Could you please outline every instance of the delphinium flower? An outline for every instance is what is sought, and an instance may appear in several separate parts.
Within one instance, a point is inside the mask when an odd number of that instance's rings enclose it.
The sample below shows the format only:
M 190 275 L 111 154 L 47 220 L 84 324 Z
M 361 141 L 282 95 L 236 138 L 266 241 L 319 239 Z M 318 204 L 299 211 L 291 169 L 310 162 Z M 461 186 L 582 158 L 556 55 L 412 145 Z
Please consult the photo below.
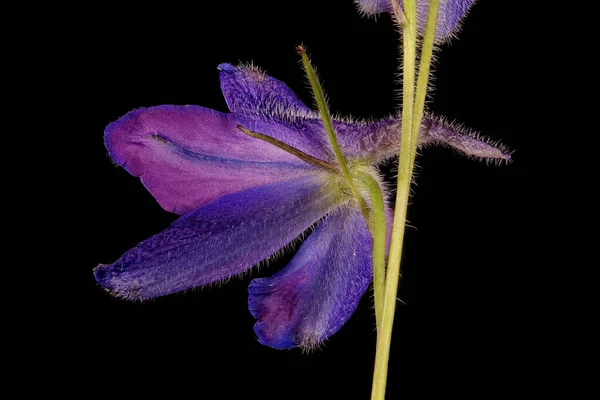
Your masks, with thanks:
M 109 125 L 105 132 L 105 143 L 111 158 L 133 175 L 138 177 L 165 210 L 182 215 L 171 226 L 128 251 L 112 264 L 98 266 L 94 271 L 97 282 L 111 294 L 129 300 L 145 300 L 221 281 L 244 272 L 261 262 L 275 257 L 290 244 L 312 229 L 289 264 L 271 277 L 254 279 L 249 286 L 249 310 L 257 320 L 254 330 L 261 344 L 276 348 L 313 347 L 335 333 L 351 316 L 373 279 L 373 238 L 370 231 L 369 211 L 374 205 L 366 184 L 375 181 L 387 202 L 388 192 L 375 166 L 398 155 L 402 118 L 392 117 L 377 121 L 358 121 L 342 118 L 332 118 L 337 140 L 351 178 L 344 176 L 339 160 L 319 113 L 310 109 L 283 83 L 254 67 L 220 64 L 221 87 L 230 112 L 225 113 L 197 106 L 164 105 L 134 110 Z M 439 118 L 428 116 L 422 122 L 420 145 L 442 143 L 467 155 L 488 160 L 508 160 L 511 156 L 504 149 L 446 123 Z M 391 224 L 391 213 L 388 209 L 387 220 Z

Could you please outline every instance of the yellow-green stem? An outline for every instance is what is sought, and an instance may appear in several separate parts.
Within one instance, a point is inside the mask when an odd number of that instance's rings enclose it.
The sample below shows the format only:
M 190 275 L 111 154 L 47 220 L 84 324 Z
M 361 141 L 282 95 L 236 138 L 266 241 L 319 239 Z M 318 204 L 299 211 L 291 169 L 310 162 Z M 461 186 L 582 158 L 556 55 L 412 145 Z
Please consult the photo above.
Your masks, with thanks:
M 383 193 L 378 181 L 371 175 L 366 172 L 360 172 L 358 178 L 368 192 L 371 200 L 371 222 L 370 226 L 373 239 L 374 290 L 376 322 L 378 327 L 381 325 L 381 320 L 383 313 L 383 304 L 385 280 L 385 262 L 387 238 L 387 222 Z
M 411 176 L 409 171 L 410 165 L 411 139 L 415 76 L 416 42 L 416 0 L 404 0 L 404 11 L 405 21 L 401 24 L 403 41 L 403 88 L 402 111 L 402 136 L 398 169 L 396 203 L 387 270 L 382 321 L 378 331 L 373 383 L 371 400 L 385 400 L 389 356 L 395 308 L 397 288 L 399 283 L 400 267 L 408 198 Z M 396 9 L 396 19 L 400 25 L 399 14 Z M 397 2 L 391 1 L 397 10 Z M 392 300 L 388 299 L 392 295 Z
M 384 306 L 381 327 L 378 335 L 372 394 L 371 400 L 384 400 L 385 396 L 390 348 L 398 287 L 401 275 L 401 259 L 411 179 L 416 147 L 420 125 L 420 118 L 414 122 L 415 102 L 415 95 L 414 91 L 415 79 L 416 39 L 417 31 L 416 22 L 416 0 L 404 0 L 404 21 L 396 1 L 392 0 L 397 22 L 403 33 L 403 73 L 402 136 L 398 169 L 397 195 L 395 207 L 395 211 L 384 296 Z M 420 84 L 418 90 L 426 92 L 417 94 L 417 99 L 426 99 L 427 80 L 424 85 Z M 438 1 L 430 0 L 430 11 L 437 15 Z M 426 35 L 430 35 L 432 29 L 435 34 L 435 26 L 428 22 Z M 424 61 L 430 63 L 430 58 Z

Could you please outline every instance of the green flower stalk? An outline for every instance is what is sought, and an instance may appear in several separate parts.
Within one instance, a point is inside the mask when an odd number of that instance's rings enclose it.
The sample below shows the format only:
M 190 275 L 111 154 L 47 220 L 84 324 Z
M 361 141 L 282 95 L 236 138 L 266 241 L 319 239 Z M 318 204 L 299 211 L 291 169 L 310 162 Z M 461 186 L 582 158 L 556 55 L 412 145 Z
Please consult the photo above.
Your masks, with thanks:
M 403 10 L 398 1 L 363 0 L 358 2 L 362 12 L 368 15 L 386 11 L 391 13 L 396 24 L 402 33 L 403 49 L 402 59 L 403 65 L 402 133 L 400 146 L 397 181 L 397 193 L 392 234 L 385 285 L 382 316 L 378 321 L 378 336 L 372 392 L 372 400 L 384 400 L 390 349 L 398 288 L 401 277 L 401 261 L 409 196 L 416 154 L 419 143 L 419 134 L 421 129 L 434 43 L 446 40 L 456 28 L 460 20 L 472 4 L 474 0 L 447 0 L 442 2 L 444 22 L 438 29 L 438 17 L 440 9 L 440 0 L 421 1 L 411 0 L 403 0 Z M 415 91 L 415 80 L 417 41 L 419 35 L 423 36 L 417 86 Z M 426 27 L 423 34 L 423 16 L 426 16 Z

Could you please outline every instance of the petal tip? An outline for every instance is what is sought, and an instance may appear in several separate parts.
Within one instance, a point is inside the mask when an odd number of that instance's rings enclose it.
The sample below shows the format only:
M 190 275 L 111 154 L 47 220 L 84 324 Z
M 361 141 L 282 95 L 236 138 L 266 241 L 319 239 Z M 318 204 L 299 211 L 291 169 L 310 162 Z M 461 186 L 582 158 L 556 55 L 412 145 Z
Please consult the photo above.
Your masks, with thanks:
M 145 299 L 145 297 L 141 295 L 141 289 L 133 289 L 127 284 L 123 282 L 120 282 L 119 275 L 113 265 L 100 264 L 92 271 L 97 282 L 106 292 L 115 297 L 131 301 L 141 301 Z
M 111 266 L 106 264 L 100 264 L 95 268 L 93 270 L 93 274 L 96 281 L 103 289 L 112 295 L 119 297 L 118 293 L 115 292 L 111 277 Z
M 218 65 L 217 69 L 222 72 L 234 72 L 237 70 L 232 64 L 226 63 L 222 63 Z
M 103 287 L 106 287 L 109 280 L 108 277 L 109 273 L 110 265 L 104 264 L 100 264 L 95 268 L 93 269 L 93 273 L 96 280 L 98 284 L 99 284 Z
M 257 320 L 253 328 L 259 342 L 263 345 L 280 350 L 290 349 L 299 346 L 291 335 L 289 331 L 280 329 L 282 325 L 273 319 L 276 315 L 269 310 L 269 305 L 265 303 L 265 298 L 264 296 L 272 292 L 267 285 L 269 280 L 264 278 L 255 278 L 250 284 L 248 288 L 249 296 L 248 306 L 251 314 Z
M 257 322 L 253 329 L 259 341 L 262 345 L 270 347 L 277 350 L 288 350 L 298 346 L 298 344 L 286 337 L 274 337 L 269 335 L 263 323 Z
M 104 143 L 109 155 L 113 162 L 122 167 L 133 176 L 140 176 L 141 172 L 140 167 L 133 159 L 137 159 L 136 152 L 132 150 L 141 146 L 138 136 L 140 132 L 144 131 L 144 123 L 143 118 L 144 114 L 150 112 L 154 109 L 166 108 L 169 106 L 156 106 L 154 107 L 133 109 L 123 116 L 107 125 L 104 131 Z

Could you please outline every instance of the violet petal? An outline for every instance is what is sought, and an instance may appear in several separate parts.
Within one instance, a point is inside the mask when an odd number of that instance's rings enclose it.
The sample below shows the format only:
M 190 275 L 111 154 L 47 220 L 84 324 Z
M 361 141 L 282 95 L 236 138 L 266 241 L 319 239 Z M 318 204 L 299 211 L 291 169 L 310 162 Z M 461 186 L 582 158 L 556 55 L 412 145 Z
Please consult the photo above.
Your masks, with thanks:
M 316 173 L 310 176 L 249 189 L 222 197 L 213 203 L 182 216 L 164 231 L 146 240 L 126 253 L 113 264 L 98 266 L 94 271 L 96 279 L 102 287 L 117 296 L 133 300 L 141 300 L 160 296 L 219 281 L 238 274 L 271 256 L 291 242 L 329 211 L 333 204 L 330 193 L 323 191 L 322 177 Z
M 240 66 L 236 67 L 230 64 L 224 63 L 219 65 L 221 89 L 231 112 L 241 115 L 262 117 L 268 120 L 281 113 L 310 114 L 317 118 L 319 115 L 310 110 L 286 84 L 268 75 L 255 67 Z
M 257 321 L 254 329 L 261 343 L 275 348 L 282 349 L 298 346 L 313 347 L 338 331 L 353 313 L 372 280 L 372 239 L 361 212 L 343 206 L 329 215 L 306 240 L 290 263 L 283 270 L 268 278 L 258 278 L 253 280 L 249 288 L 249 309 Z
M 222 91 L 230 110 L 235 114 L 242 125 L 248 129 L 270 136 L 317 158 L 328 161 L 335 160 L 325 131 L 318 113 L 310 110 L 286 84 L 266 74 L 255 67 L 247 67 L 243 66 L 235 67 L 229 64 L 219 64 Z
M 229 64 L 220 64 L 221 88 L 231 111 L 237 115 L 238 119 L 246 128 L 278 139 L 314 157 L 331 162 L 335 162 L 335 156 L 331 150 L 327 134 L 319 114 L 309 109 L 286 84 L 253 67 L 235 67 Z M 381 131 L 395 129 L 397 125 L 393 119 L 387 119 L 380 122 L 371 123 L 363 122 L 354 123 L 341 120 L 334 120 L 334 125 L 344 154 L 350 157 L 362 157 L 368 152 L 378 152 L 378 145 L 392 146 L 391 144 L 373 143 L 366 144 L 362 142 L 375 141 L 379 138 L 391 138 L 391 134 Z M 368 151 L 362 151 L 362 147 L 367 147 Z
M 219 65 L 222 90 L 230 110 L 236 114 L 238 121 L 248 129 L 273 137 L 314 157 L 330 162 L 335 163 L 336 158 L 331 149 L 325 128 L 318 113 L 310 111 L 287 85 L 254 67 L 235 67 L 229 64 Z M 386 118 L 375 122 L 356 121 L 352 122 L 339 119 L 333 121 L 340 145 L 344 154 L 350 158 L 364 158 L 375 164 L 398 154 L 401 125 L 398 118 Z M 421 143 L 426 144 L 430 138 L 424 130 L 420 137 Z M 425 117 L 425 123 L 429 120 Z

